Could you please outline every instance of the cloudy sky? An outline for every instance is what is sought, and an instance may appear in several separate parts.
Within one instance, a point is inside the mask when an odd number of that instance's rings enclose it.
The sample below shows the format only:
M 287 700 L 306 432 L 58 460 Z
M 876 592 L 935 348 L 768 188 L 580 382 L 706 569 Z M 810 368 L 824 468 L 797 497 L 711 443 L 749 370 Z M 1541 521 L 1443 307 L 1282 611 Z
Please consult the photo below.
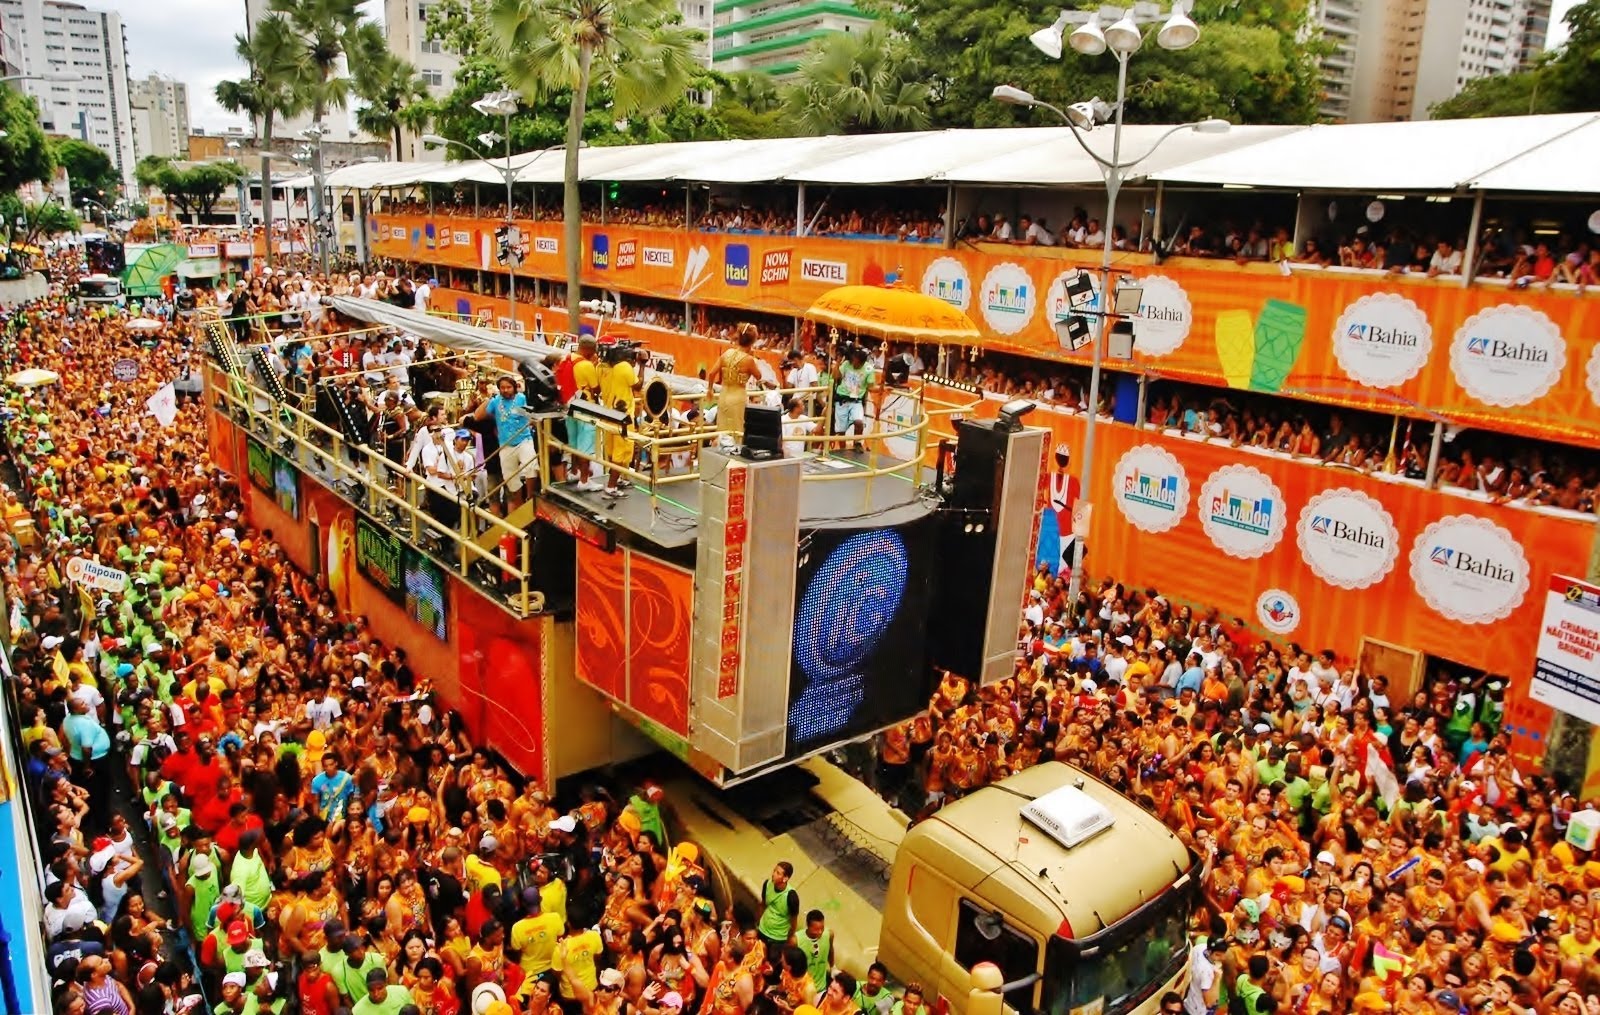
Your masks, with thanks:
M 131 74 L 142 77 L 154 71 L 188 83 L 193 126 L 216 130 L 244 122 L 216 105 L 213 92 L 217 82 L 243 74 L 243 68 L 233 56 L 233 37 L 244 29 L 244 0 L 89 0 L 88 6 L 115 9 L 122 14 L 127 36 Z M 1579 0 L 1554 0 L 1551 45 L 1557 44 L 1566 36 L 1562 15 Z M 366 0 L 366 7 L 371 17 L 381 20 L 382 0 Z
M 214 86 L 220 81 L 241 76 L 245 68 L 235 59 L 233 37 L 245 29 L 244 0 L 85 0 L 86 6 L 120 12 L 126 31 L 130 74 L 139 78 L 153 71 L 188 84 L 192 126 L 214 130 L 246 123 L 220 108 L 214 100 Z M 382 0 L 364 0 L 369 15 L 378 21 L 382 16 Z

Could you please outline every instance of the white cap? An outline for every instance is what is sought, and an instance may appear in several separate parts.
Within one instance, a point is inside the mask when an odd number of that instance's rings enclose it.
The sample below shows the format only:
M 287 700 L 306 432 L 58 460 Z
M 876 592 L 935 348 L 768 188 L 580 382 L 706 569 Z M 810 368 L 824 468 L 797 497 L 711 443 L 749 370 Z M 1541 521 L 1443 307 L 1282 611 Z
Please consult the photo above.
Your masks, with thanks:
M 1165 642 L 1159 639 L 1154 639 L 1150 644 L 1151 649 L 1158 651 L 1163 651 L 1166 647 Z
M 576 820 L 570 815 L 563 815 L 551 822 L 550 828 L 565 833 L 573 833 L 576 829 Z
M 1469 869 L 1481 874 L 1485 872 L 1486 868 L 1482 860 L 1475 857 L 1467 859 L 1465 866 Z
M 51 635 L 42 639 L 41 645 L 46 651 L 50 651 L 59 647 L 64 641 L 63 637 Z
M 246 987 L 247 981 L 246 975 L 241 971 L 229 973 L 224 976 L 222 981 L 224 985 L 232 984 L 242 988 Z
M 253 949 L 247 952 L 243 959 L 243 963 L 246 968 L 251 968 L 266 967 L 271 965 L 270 961 L 262 950 L 257 949 Z
M 1116 638 L 1116 642 L 1126 647 L 1131 647 L 1133 644 L 1133 639 L 1128 635 L 1124 634 Z
M 209 856 L 205 854 L 196 854 L 190 861 L 190 873 L 195 876 L 204 877 L 211 875 L 214 871 L 214 866 Z
M 1324 850 L 1317 854 L 1316 861 L 1319 863 L 1325 863 L 1331 866 L 1336 865 L 1336 859 L 1331 852 Z

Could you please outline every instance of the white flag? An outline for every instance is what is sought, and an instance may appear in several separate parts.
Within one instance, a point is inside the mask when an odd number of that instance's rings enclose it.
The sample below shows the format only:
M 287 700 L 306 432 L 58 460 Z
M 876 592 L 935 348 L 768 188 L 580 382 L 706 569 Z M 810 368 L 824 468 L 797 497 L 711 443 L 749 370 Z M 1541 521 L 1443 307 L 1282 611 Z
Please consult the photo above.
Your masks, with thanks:
M 178 411 L 175 388 L 170 382 L 157 390 L 147 401 L 146 405 L 149 413 L 155 416 L 162 427 L 171 427 L 175 422 Z

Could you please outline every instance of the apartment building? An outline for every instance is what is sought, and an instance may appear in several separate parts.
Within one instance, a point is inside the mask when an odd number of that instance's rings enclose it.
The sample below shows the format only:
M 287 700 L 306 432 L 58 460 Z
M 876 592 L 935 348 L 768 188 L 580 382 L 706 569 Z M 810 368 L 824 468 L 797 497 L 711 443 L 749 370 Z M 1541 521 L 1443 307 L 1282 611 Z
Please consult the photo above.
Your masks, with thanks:
M 126 41 L 120 15 L 115 12 L 91 10 L 79 4 L 54 0 L 0 0 L 0 17 L 16 40 L 15 59 L 21 74 L 32 76 L 16 83 L 39 103 L 41 125 L 46 131 L 75 137 L 104 149 L 131 191 L 136 160 L 127 70 Z
M 1427 119 L 1431 107 L 1457 94 L 1471 80 L 1527 68 L 1545 49 L 1553 0 L 1318 0 L 1318 25 L 1333 50 L 1323 59 L 1324 97 L 1321 111 L 1329 120 L 1359 122 Z
M 135 150 L 139 159 L 150 155 L 173 158 L 187 158 L 190 129 L 188 90 L 184 83 L 152 73 L 147 78 L 131 80 L 129 87 Z
M 794 75 L 809 44 L 833 33 L 865 31 L 875 20 L 849 0 L 705 0 L 713 4 L 712 67 L 722 72 L 760 71 L 781 79 Z M 680 8 L 688 1 L 680 0 Z

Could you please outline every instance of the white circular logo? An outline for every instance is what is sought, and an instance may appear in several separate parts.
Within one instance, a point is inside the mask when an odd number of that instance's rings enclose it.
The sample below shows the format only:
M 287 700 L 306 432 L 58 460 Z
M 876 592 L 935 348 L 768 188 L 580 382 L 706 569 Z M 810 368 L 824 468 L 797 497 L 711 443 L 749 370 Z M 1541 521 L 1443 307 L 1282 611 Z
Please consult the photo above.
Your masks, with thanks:
M 1193 323 L 1192 305 L 1184 289 L 1175 281 L 1165 276 L 1153 275 L 1139 278 L 1136 284 L 1142 287 L 1139 316 L 1134 322 L 1135 340 L 1135 351 L 1148 356 L 1165 356 L 1177 350 L 1187 338 Z
M 1137 529 L 1152 533 L 1164 532 L 1176 526 L 1186 513 L 1189 499 L 1189 484 L 1182 466 L 1170 452 L 1153 445 L 1138 445 L 1128 450 L 1117 463 L 1113 476 L 1113 495 L 1122 513 Z
M 1335 488 L 1318 493 L 1304 506 L 1297 523 L 1297 541 L 1302 558 L 1318 577 L 1336 587 L 1352 590 L 1366 588 L 1382 580 L 1393 568 L 1399 553 L 1399 533 L 1391 515 L 1380 501 L 1363 492 L 1347 488 Z
M 1299 625 L 1301 618 L 1300 606 L 1294 596 L 1285 590 L 1273 588 L 1265 591 L 1258 597 L 1256 605 L 1257 618 L 1264 628 L 1273 633 L 1283 635 L 1293 632 Z
M 940 299 L 964 311 L 971 306 L 971 283 L 965 266 L 957 259 L 950 257 L 939 257 L 929 264 L 923 275 L 921 289 L 924 294 Z
M 1286 510 L 1281 491 L 1266 474 L 1254 468 L 1241 465 L 1228 465 L 1212 473 L 1201 487 L 1198 509 L 1203 528 L 1212 541 L 1228 555 L 1244 559 L 1257 558 L 1272 550 L 1280 541 L 1286 527 Z
M 1484 310 L 1468 318 L 1456 333 L 1451 346 L 1451 367 L 1456 380 L 1472 397 L 1488 405 L 1511 407 L 1529 404 L 1547 393 L 1559 378 L 1566 361 L 1566 344 L 1558 326 L 1542 312 L 1525 306 L 1504 304 Z
M 1333 336 L 1333 349 L 1338 362 L 1349 377 L 1365 385 L 1381 388 L 1396 387 L 1414 378 L 1426 364 L 1432 347 L 1431 328 L 1425 313 L 1410 299 L 1394 293 L 1379 293 L 1364 296 L 1348 306 L 1335 324 Z
M 993 331 L 1002 335 L 1013 335 L 1021 331 L 1032 320 L 1038 301 L 1036 285 L 1026 270 L 1018 264 L 1007 262 L 995 266 L 985 276 L 980 291 L 980 309 L 982 317 Z
M 1447 516 L 1429 525 L 1418 535 L 1411 552 L 1411 575 L 1417 591 L 1434 610 L 1451 619 L 1466 623 L 1487 623 L 1508 617 L 1522 602 L 1530 585 L 1529 566 L 1522 548 L 1509 531 L 1487 519 L 1468 515 Z

